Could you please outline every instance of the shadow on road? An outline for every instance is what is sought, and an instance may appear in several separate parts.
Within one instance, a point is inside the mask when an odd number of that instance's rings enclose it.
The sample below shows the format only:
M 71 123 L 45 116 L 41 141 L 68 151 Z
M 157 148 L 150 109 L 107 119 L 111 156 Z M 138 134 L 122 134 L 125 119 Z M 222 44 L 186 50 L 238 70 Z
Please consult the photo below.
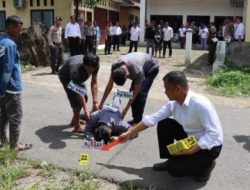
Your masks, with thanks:
M 181 189 L 190 190 L 199 189 L 206 185 L 206 181 L 202 183 L 194 181 L 195 180 L 191 177 L 180 177 L 182 178 L 173 177 L 166 172 L 158 172 L 153 170 L 152 167 L 148 167 L 140 168 L 140 169 L 122 166 L 111 165 L 99 163 L 96 163 L 109 169 L 113 169 L 120 170 L 128 174 L 136 175 L 137 176 L 142 179 L 126 181 L 121 184 L 121 185 L 128 186 L 133 186 L 142 187 L 148 189 L 155 189 L 159 190 L 176 189 L 174 190 Z
M 233 136 L 237 143 L 242 143 L 243 145 L 244 143 L 243 148 L 249 152 L 250 152 L 250 136 L 242 135 L 236 135 L 234 136 Z
M 62 149 L 66 147 L 66 143 L 62 140 L 73 139 L 83 139 L 82 134 L 74 133 L 71 132 L 71 128 L 69 132 L 68 129 L 71 127 L 68 125 L 56 125 L 54 126 L 47 126 L 37 130 L 35 134 L 38 135 L 42 142 L 43 141 L 45 143 L 49 143 L 49 148 L 54 149 Z

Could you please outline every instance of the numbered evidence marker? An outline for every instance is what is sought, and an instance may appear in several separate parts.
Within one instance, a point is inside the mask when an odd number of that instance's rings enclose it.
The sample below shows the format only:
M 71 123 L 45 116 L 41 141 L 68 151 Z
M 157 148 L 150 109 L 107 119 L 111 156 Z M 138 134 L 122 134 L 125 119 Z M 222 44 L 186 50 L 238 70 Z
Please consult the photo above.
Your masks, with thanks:
M 178 141 L 175 140 L 175 142 L 169 145 L 167 145 L 167 148 L 171 155 L 173 155 L 184 150 L 188 150 L 189 149 L 198 143 L 197 140 L 194 135 L 191 135 L 186 138 Z
M 85 96 L 87 93 L 87 89 L 82 87 L 82 86 L 79 85 L 74 83 L 75 82 L 71 81 L 70 82 L 67 87 L 69 89 L 77 93 L 82 96 Z
M 117 90 L 116 96 L 117 96 L 121 98 L 133 99 L 133 92 L 129 92 Z
M 89 155 L 86 153 L 81 153 L 80 156 L 79 164 L 82 166 L 84 166 L 88 165 Z

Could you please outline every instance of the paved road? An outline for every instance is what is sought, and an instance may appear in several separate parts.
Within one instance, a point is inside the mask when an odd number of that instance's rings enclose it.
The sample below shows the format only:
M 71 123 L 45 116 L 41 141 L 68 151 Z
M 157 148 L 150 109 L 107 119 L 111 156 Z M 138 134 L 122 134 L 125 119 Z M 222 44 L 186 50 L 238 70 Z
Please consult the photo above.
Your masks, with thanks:
M 156 134 L 156 128 L 153 127 L 141 133 L 139 137 L 127 143 L 115 147 L 108 152 L 103 152 L 93 149 L 85 149 L 82 147 L 83 141 L 81 135 L 71 133 L 72 129 L 68 125 L 72 115 L 70 108 L 65 95 L 55 75 L 49 75 L 49 68 L 44 68 L 32 75 L 34 82 L 29 81 L 27 76 L 24 80 L 24 90 L 23 99 L 24 113 L 21 137 L 21 141 L 27 143 L 33 143 L 34 148 L 22 154 L 24 156 L 31 159 L 44 160 L 50 163 L 53 163 L 61 167 L 81 169 L 85 171 L 91 171 L 98 176 L 107 179 L 122 183 L 132 182 L 143 187 L 151 186 L 157 189 L 207 189 L 248 190 L 250 186 L 250 131 L 249 127 L 250 119 L 250 107 L 236 107 L 225 105 L 215 104 L 218 113 L 224 130 L 224 135 L 225 143 L 221 155 L 217 161 L 217 164 L 208 183 L 197 183 L 191 177 L 177 178 L 172 177 L 166 172 L 156 172 L 151 169 L 154 163 L 160 162 Z M 167 100 L 164 96 L 155 98 L 151 98 L 147 101 L 146 114 L 152 113 L 160 108 Z M 90 157 L 88 166 L 80 166 L 78 161 L 81 153 L 88 153 Z M 51 86 L 46 86 L 43 77 L 51 77 Z M 128 120 L 130 115 L 125 118 Z M 103 90 L 103 86 L 99 89 Z

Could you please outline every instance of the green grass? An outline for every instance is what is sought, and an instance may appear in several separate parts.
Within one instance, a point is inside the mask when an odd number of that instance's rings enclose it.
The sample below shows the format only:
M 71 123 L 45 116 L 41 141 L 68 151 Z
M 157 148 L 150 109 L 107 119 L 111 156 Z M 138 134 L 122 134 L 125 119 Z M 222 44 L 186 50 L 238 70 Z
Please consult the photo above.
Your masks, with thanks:
M 240 67 L 234 66 L 230 63 L 226 62 L 227 63 L 216 72 L 210 75 L 207 80 L 209 86 L 214 90 L 225 96 L 250 96 L 250 67 Z
M 21 71 L 22 73 L 25 72 L 34 70 L 35 68 L 30 62 L 29 60 L 21 60 Z

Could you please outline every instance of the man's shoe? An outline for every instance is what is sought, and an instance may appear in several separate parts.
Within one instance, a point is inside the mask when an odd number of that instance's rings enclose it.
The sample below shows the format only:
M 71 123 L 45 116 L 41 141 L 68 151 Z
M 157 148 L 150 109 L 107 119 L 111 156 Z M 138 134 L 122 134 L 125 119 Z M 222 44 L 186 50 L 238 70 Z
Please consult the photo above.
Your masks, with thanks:
M 214 168 L 216 163 L 215 162 L 214 160 L 212 164 L 209 168 L 204 168 L 204 169 L 200 175 L 195 176 L 195 180 L 198 182 L 204 182 L 208 181 L 211 175 L 211 173 L 213 169 Z
M 155 164 L 153 165 L 153 169 L 156 171 L 167 171 L 168 169 L 168 161 L 164 161 L 166 162 Z

